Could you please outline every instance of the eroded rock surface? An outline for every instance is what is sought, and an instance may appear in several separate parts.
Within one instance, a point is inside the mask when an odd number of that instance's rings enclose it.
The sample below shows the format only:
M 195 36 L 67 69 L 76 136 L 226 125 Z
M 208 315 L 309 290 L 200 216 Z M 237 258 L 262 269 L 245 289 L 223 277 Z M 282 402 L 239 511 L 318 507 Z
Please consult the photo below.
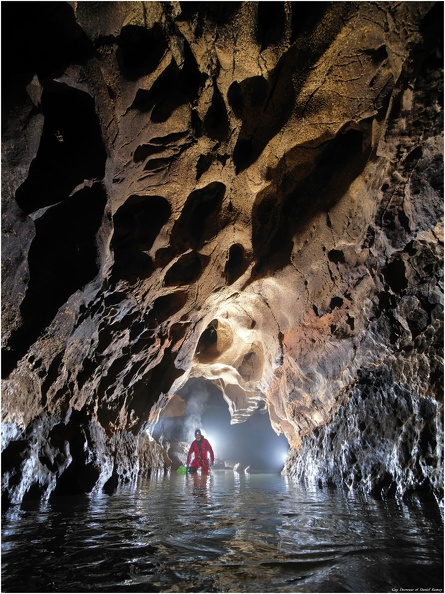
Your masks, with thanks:
M 257 2 L 203 3 L 114 2 L 34 3 L 25 17 L 18 3 L 4 3 L 2 16 L 11 58 L 4 72 L 3 190 L 2 194 L 3 492 L 6 503 L 53 493 L 111 491 L 120 482 L 170 466 L 167 450 L 150 437 L 161 414 L 190 381 L 202 378 L 218 387 L 235 422 L 242 422 L 265 403 L 275 432 L 285 434 L 291 447 L 287 465 L 288 474 L 316 482 L 362 488 L 379 496 L 423 491 L 443 497 L 443 229 L 442 166 L 443 129 L 442 2 Z

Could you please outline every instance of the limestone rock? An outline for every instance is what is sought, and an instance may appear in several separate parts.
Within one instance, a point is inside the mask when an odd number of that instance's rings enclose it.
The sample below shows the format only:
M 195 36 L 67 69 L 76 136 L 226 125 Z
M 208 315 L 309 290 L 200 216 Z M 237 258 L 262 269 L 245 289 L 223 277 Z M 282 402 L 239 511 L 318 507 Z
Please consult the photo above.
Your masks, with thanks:
M 25 16 L 17 3 L 5 3 L 2 20 L 11 58 L 4 72 L 4 130 L 2 140 L 2 301 L 4 465 L 3 491 L 6 502 L 76 490 L 114 489 L 117 484 L 170 466 L 166 451 L 151 437 L 157 422 L 191 381 L 202 378 L 218 387 L 228 405 L 233 422 L 242 422 L 265 402 L 275 432 L 285 434 L 292 448 L 286 469 L 292 475 L 399 495 L 421 488 L 443 496 L 441 425 L 443 386 L 443 227 L 442 166 L 443 128 L 442 3 L 257 2 L 203 3 L 185 2 L 33 3 Z M 391 406 L 398 410 L 394 427 L 373 417 L 390 414 Z M 330 433 L 338 435 L 335 447 L 328 447 Z

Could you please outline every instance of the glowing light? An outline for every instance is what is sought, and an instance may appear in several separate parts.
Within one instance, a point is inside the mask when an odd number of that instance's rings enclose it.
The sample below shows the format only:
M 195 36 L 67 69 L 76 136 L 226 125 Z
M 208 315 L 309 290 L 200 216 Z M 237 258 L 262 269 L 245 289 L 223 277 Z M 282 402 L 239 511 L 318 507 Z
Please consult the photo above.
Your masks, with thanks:
M 218 446 L 218 442 L 214 434 L 208 434 L 204 429 L 203 431 L 203 435 L 209 442 L 214 452 L 215 456 L 215 459 L 217 456 Z

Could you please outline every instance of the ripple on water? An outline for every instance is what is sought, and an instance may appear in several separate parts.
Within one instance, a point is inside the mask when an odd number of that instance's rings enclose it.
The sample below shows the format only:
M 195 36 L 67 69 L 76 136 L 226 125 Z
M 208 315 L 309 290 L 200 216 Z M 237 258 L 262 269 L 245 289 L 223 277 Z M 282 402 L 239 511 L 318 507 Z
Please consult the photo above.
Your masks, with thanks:
M 112 497 L 103 495 L 55 500 L 37 509 L 11 510 L 4 515 L 2 545 L 2 591 L 7 592 L 171 592 L 175 591 L 290 592 L 385 592 L 397 588 L 443 588 L 443 522 L 435 504 L 425 505 L 377 502 L 336 492 L 306 490 L 278 475 L 236 476 L 232 473 L 216 472 L 209 477 L 171 476 L 140 483 L 137 489 L 124 488 Z

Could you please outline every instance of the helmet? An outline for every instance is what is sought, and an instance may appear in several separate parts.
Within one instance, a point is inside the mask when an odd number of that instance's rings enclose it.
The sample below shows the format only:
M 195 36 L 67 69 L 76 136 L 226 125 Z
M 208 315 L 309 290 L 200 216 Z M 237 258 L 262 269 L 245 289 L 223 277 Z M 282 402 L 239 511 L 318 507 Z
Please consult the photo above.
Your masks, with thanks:
M 200 435 L 201 435 L 201 433 L 200 429 L 196 429 L 195 432 L 195 436 Z

